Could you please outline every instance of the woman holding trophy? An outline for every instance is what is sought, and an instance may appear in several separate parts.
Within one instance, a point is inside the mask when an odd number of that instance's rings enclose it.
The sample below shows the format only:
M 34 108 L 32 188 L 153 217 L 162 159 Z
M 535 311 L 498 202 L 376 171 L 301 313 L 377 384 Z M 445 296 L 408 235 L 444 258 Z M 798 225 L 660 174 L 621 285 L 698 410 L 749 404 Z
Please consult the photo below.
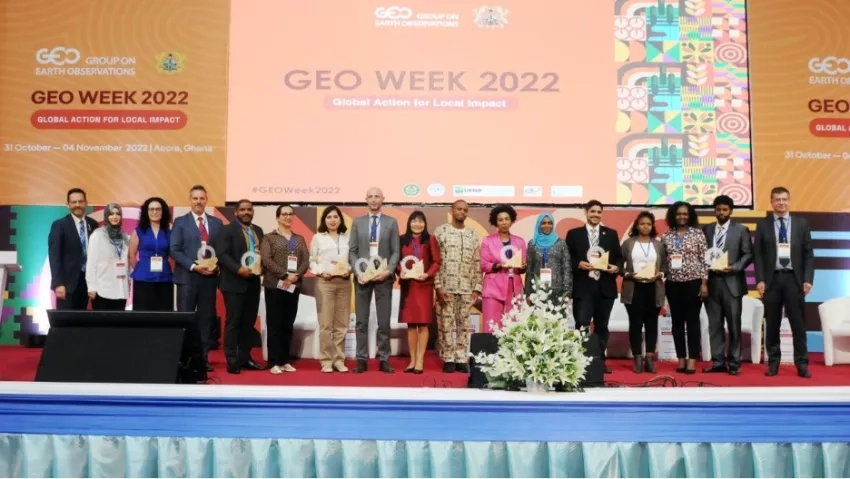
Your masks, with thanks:
M 349 325 L 352 287 L 350 279 L 351 269 L 347 259 L 349 252 L 349 234 L 342 213 L 338 207 L 332 205 L 325 208 L 321 216 L 317 234 L 312 239 L 310 250 L 310 268 L 317 278 L 315 295 L 320 332 L 320 361 L 323 373 L 331 373 L 335 370 L 346 373 L 344 344 Z
M 497 228 L 496 232 L 484 238 L 481 248 L 480 261 L 483 274 L 482 310 L 485 326 L 485 332 L 492 332 L 491 322 L 500 325 L 503 315 L 512 308 L 513 301 L 523 294 L 523 284 L 521 275 L 525 273 L 527 257 L 526 243 L 521 237 L 512 234 L 510 230 L 517 217 L 515 209 L 508 205 L 498 205 L 491 210 L 489 217 L 490 224 Z
M 423 374 L 423 363 L 429 337 L 429 326 L 434 317 L 434 279 L 440 268 L 440 253 L 436 238 L 429 234 L 425 214 L 420 211 L 414 211 L 408 218 L 406 231 L 400 238 L 400 252 L 401 260 L 398 267 L 400 282 L 400 298 L 399 321 L 407 324 L 407 336 L 410 355 L 410 364 L 404 369 L 405 373 Z
M 629 319 L 629 341 L 634 360 L 634 373 L 646 372 L 655 373 L 656 369 L 653 361 L 658 337 L 658 316 L 665 299 L 665 289 L 663 280 L 664 252 L 663 245 L 657 237 L 654 215 L 648 211 L 639 212 L 629 233 L 629 238 L 622 243 L 622 254 L 624 259 L 623 280 L 621 296 L 621 302 L 625 305 Z M 642 338 L 646 346 L 646 357 L 642 354 Z
M 550 213 L 542 213 L 538 217 L 535 227 L 534 237 L 529 241 L 527 253 L 528 263 L 525 279 L 525 295 L 530 296 L 535 290 L 534 286 L 536 281 L 538 286 L 549 290 L 549 300 L 555 305 L 564 304 L 568 299 L 572 291 L 572 278 L 569 252 L 565 241 L 559 237 L 555 231 L 555 223 L 554 216 Z

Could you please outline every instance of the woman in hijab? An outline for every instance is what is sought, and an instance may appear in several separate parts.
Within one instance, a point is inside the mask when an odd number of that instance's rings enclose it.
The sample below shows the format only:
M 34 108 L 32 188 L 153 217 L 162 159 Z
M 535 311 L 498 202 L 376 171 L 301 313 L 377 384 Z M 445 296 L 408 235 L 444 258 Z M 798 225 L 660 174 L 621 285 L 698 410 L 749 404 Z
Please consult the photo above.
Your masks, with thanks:
M 92 309 L 97 310 L 124 310 L 129 293 L 129 269 L 128 262 L 129 238 L 122 230 L 122 222 L 123 216 L 121 207 L 116 203 L 109 203 L 104 211 L 104 225 L 96 230 L 91 236 L 88 245 L 85 275 L 88 288 L 89 296 L 92 300 Z
M 558 237 L 555 231 L 555 223 L 553 215 L 548 212 L 538 215 L 532 240 L 528 244 L 528 265 L 525 280 L 525 293 L 528 297 L 535 291 L 534 284 L 538 284 L 537 291 L 541 288 L 546 288 L 550 291 L 549 298 L 553 304 L 561 304 L 572 294 L 572 283 L 570 258 L 567 246 L 564 240 Z

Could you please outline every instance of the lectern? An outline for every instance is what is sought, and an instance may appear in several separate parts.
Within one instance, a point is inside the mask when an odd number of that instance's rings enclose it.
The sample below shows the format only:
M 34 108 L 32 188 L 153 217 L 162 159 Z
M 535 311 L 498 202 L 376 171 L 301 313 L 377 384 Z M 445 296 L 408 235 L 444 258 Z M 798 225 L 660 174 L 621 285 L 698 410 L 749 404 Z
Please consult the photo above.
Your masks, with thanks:
M 0 251 L 0 313 L 3 309 L 3 304 L 8 283 L 9 274 L 19 272 L 23 269 L 19 263 L 18 265 L 17 253 L 16 251 Z

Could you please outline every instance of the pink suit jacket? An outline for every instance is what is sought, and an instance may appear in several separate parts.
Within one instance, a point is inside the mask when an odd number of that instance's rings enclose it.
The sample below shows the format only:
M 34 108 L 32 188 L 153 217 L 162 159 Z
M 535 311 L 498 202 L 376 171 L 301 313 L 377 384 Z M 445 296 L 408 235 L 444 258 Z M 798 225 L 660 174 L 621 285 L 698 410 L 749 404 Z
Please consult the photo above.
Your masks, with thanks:
M 501 252 L 503 245 L 498 233 L 494 233 L 485 237 L 482 243 L 480 254 L 480 260 L 481 268 L 484 273 L 482 297 L 496 299 L 500 301 L 508 300 L 509 273 L 504 269 L 493 273 L 493 266 L 502 263 Z M 520 249 L 522 261 L 527 262 L 527 248 L 526 243 L 521 237 L 511 234 L 511 244 Z M 521 274 L 515 270 L 513 278 L 513 296 L 523 294 L 523 284 Z

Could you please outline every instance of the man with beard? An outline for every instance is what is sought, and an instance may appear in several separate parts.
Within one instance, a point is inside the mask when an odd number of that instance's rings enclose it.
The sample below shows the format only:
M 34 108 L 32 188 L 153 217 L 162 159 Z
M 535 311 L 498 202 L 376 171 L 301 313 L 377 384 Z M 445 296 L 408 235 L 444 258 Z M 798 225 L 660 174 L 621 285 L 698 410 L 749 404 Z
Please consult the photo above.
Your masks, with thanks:
M 719 195 L 713 202 L 717 221 L 703 227 L 709 250 L 721 251 L 728 255 L 728 265 L 720 270 L 709 269 L 708 295 L 705 305 L 709 323 L 709 331 L 712 365 L 702 371 L 708 373 L 727 372 L 731 375 L 738 375 L 740 370 L 741 357 L 741 330 L 742 298 L 747 292 L 745 269 L 752 261 L 752 246 L 749 229 L 745 226 L 729 220 L 734 208 L 734 201 L 726 195 Z M 723 324 L 728 325 L 728 352 L 724 358 L 726 347 L 726 329 Z
M 53 222 L 48 237 L 48 254 L 51 273 L 51 287 L 56 297 L 56 310 L 86 310 L 89 300 L 85 274 L 89 236 L 98 226 L 96 221 L 85 216 L 87 205 L 86 192 L 79 188 L 72 188 L 67 192 L 66 199 L 70 214 Z
M 254 213 L 252 202 L 243 198 L 237 203 L 236 212 L 237 219 L 224 227 L 214 240 L 221 270 L 220 288 L 224 296 L 226 312 L 224 339 L 224 349 L 228 373 L 239 374 L 242 368 L 258 370 L 263 368 L 250 357 L 252 335 L 258 312 L 261 288 L 259 270 L 252 268 L 253 264 L 259 262 L 259 250 L 264 231 L 258 226 L 252 224 Z
M 444 363 L 443 371 L 468 373 L 468 358 L 470 318 L 470 309 L 474 303 L 478 301 L 482 287 L 482 275 L 480 267 L 480 237 L 472 228 L 466 228 L 465 223 L 469 210 L 468 204 L 462 200 L 456 200 L 452 206 L 451 211 L 452 219 L 451 223 L 441 225 L 433 232 L 440 249 L 441 264 L 435 280 L 435 285 L 438 304 L 438 341 L 439 353 Z

